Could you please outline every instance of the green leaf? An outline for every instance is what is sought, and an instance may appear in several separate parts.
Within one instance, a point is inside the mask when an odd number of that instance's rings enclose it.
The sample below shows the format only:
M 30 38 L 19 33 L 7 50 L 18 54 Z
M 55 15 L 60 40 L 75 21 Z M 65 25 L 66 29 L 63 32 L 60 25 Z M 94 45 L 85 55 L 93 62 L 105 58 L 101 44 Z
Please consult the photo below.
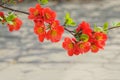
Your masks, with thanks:
M 70 14 L 68 12 L 67 14 L 66 12 L 65 19 L 69 19 L 70 18 Z
M 76 26 L 76 23 L 75 22 L 71 22 L 71 26 Z
M 120 26 L 120 22 L 119 21 L 116 25 L 116 26 Z
M 120 26 L 120 22 L 115 22 L 114 21 L 113 26 Z
M 8 22 L 13 20 L 13 19 L 17 17 L 15 14 L 11 13 L 10 12 L 6 18 L 7 23 Z
M 101 27 L 97 27 L 96 23 L 95 25 L 94 23 L 94 31 L 97 32 L 103 32 L 103 28 Z
M 87 42 L 89 40 L 89 36 L 87 34 L 83 34 L 80 36 L 80 40 L 85 41 L 83 42 Z
M 8 21 L 7 20 L 8 24 L 12 25 L 15 24 L 11 21 Z
M 76 24 L 70 16 L 70 14 L 68 13 L 66 13 L 65 18 L 65 25 L 68 26 L 76 26 Z
M 48 3 L 48 0 L 37 0 L 39 3 L 44 5 Z
M 103 26 L 103 31 L 104 33 L 108 33 L 108 26 L 109 26 L 108 22 L 105 22 Z
M 103 30 L 107 30 L 109 25 L 108 22 L 105 22 L 103 26 Z

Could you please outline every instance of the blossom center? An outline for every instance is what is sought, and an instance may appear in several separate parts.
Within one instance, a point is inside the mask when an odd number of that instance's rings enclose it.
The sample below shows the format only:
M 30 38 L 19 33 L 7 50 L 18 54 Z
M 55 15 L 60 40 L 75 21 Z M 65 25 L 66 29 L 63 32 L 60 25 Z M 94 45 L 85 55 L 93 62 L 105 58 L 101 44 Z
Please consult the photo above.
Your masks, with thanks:
M 34 13 L 35 16 L 39 15 L 39 13 L 37 9 Z
M 92 50 L 96 50 L 98 48 L 94 45 L 92 45 L 91 48 Z
M 49 19 L 50 18 L 50 14 L 46 13 L 45 15 L 46 19 Z
M 73 48 L 73 44 L 71 43 L 67 45 L 69 46 L 68 47 L 71 49 Z
M 102 40 L 102 36 L 96 36 L 97 41 L 98 40 Z
M 85 46 L 82 44 L 81 44 L 78 46 L 82 49 L 84 49 Z
M 52 30 L 51 34 L 53 35 L 51 36 L 56 36 L 57 34 L 58 33 L 54 30 Z
M 43 33 L 44 32 L 44 28 L 43 27 L 39 27 L 37 31 L 39 32 L 37 33 Z

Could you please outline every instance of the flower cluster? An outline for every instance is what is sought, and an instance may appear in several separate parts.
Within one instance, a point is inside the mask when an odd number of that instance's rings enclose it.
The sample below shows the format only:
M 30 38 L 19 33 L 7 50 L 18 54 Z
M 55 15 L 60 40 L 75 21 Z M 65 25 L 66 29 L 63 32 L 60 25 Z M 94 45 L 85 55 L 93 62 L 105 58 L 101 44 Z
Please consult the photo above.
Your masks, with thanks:
M 13 30 L 18 31 L 19 30 L 22 24 L 22 22 L 15 14 L 11 13 L 6 16 L 5 16 L 3 12 L 0 12 L 0 21 L 3 25 L 4 24 L 6 23 L 10 32 L 15 31 Z
M 17 17 L 13 19 L 12 22 L 8 22 L 7 24 L 10 32 L 14 31 L 18 31 L 21 27 L 22 23 L 22 21 L 18 18 Z
M 90 27 L 89 23 L 88 23 L 84 21 L 80 24 L 79 24 L 75 31 L 76 31 L 75 34 L 75 38 L 72 38 L 72 39 L 68 37 L 65 38 L 62 46 L 63 46 L 64 49 L 68 51 L 68 55 L 71 56 L 76 55 L 83 54 L 89 51 L 93 52 L 94 53 L 98 52 L 100 50 L 98 49 L 103 49 L 103 48 L 105 45 L 106 39 L 107 41 L 107 36 L 104 32 L 100 31 L 96 31 L 96 32 L 90 28 Z
M 59 21 L 55 19 L 56 17 L 56 13 L 52 10 L 49 8 L 43 8 L 39 5 L 41 4 L 36 4 L 35 8 L 31 7 L 29 10 L 30 13 L 29 14 L 28 18 L 31 20 L 33 20 L 35 25 L 34 26 L 34 32 L 38 37 L 39 41 L 42 42 L 44 41 L 44 39 L 50 40 L 52 42 L 56 42 L 60 41 L 62 35 L 64 31 L 63 25 L 62 27 L 59 22 Z
M 37 36 L 39 41 L 42 42 L 46 39 L 46 40 L 50 40 L 52 42 L 56 42 L 60 41 L 63 33 L 64 33 L 64 29 L 70 33 L 74 36 L 74 38 L 66 37 L 65 38 L 63 43 L 62 44 L 63 48 L 66 50 L 67 50 L 69 56 L 77 55 L 82 54 L 84 54 L 90 51 L 94 53 L 98 52 L 99 50 L 104 49 L 105 43 L 106 45 L 107 35 L 107 31 L 113 28 L 119 27 L 120 25 L 120 23 L 118 23 L 117 22 L 116 27 L 108 28 L 108 23 L 105 23 L 102 28 L 100 27 L 94 26 L 94 29 L 91 29 L 90 24 L 84 21 L 83 21 L 79 24 L 75 30 L 70 31 L 72 30 L 67 29 L 67 27 L 72 26 L 76 26 L 76 24 L 72 18 L 71 18 L 69 13 L 66 14 L 65 19 L 64 27 L 61 25 L 60 24 L 59 20 L 56 19 L 56 12 L 52 10 L 52 9 L 48 7 L 44 8 L 39 4 L 35 4 L 37 5 L 34 7 L 29 8 L 29 12 L 30 13 L 17 10 L 11 9 L 10 10 L 16 11 L 27 14 L 28 15 L 28 19 L 32 20 L 34 23 L 34 32 Z M 6 16 L 1 10 L 0 13 L 0 23 L 5 24 L 7 24 L 7 26 L 10 32 L 19 30 L 21 28 L 22 22 L 17 16 L 17 15 L 13 13 L 8 13 Z M 24 0 L 18 0 L 20 2 Z M 7 0 L 10 1 L 12 0 Z

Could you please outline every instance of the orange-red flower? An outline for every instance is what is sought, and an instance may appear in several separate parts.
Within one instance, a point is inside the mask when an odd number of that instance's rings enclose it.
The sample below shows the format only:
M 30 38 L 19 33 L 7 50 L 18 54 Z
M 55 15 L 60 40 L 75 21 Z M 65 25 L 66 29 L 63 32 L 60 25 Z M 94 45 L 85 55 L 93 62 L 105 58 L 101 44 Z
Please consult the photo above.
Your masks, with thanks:
M 46 38 L 52 42 L 56 42 L 60 41 L 61 38 L 64 31 L 64 28 L 61 26 L 56 26 L 55 28 L 51 29 L 47 32 Z
M 51 41 L 52 42 L 56 42 L 60 41 L 62 35 L 64 31 L 64 29 L 62 25 L 61 27 L 58 20 L 55 20 L 56 16 L 56 13 L 52 10 L 49 8 L 43 8 L 38 4 L 36 4 L 35 8 L 30 8 L 29 10 L 30 14 L 29 14 L 28 18 L 34 21 L 35 24 L 34 31 L 39 37 L 40 42 L 44 42 L 43 41 L 45 37 L 46 39 Z
M 32 20 L 34 20 L 34 22 L 43 22 L 43 15 L 44 17 L 43 12 L 43 8 L 39 5 L 41 4 L 36 4 L 35 8 L 31 7 L 30 9 L 29 7 L 29 13 L 30 11 L 28 18 Z
M 64 40 L 63 44 L 62 45 L 65 50 L 67 50 L 69 56 L 73 56 L 75 47 L 75 43 L 68 37 L 67 36 Z
M 99 51 L 99 47 L 95 44 L 93 44 L 95 43 L 91 44 L 91 52 L 95 53 Z
M 107 39 L 107 35 L 105 33 L 101 32 L 94 32 L 92 36 L 91 43 L 91 51 L 94 52 L 98 52 L 99 49 L 103 49 L 103 48 L 105 45 L 105 43 Z
M 47 33 L 46 38 L 52 42 L 56 42 L 60 41 L 61 38 L 64 31 L 64 29 L 62 25 L 61 27 L 58 20 L 54 20 L 50 25 L 49 23 L 48 29 L 49 29 Z
M 44 24 L 40 23 L 36 23 L 38 24 L 35 24 L 34 29 L 34 33 L 36 33 L 38 35 L 45 34 L 45 32 L 46 28 Z
M 41 4 L 36 4 L 35 8 L 33 8 L 33 7 L 29 9 L 30 14 L 29 14 L 28 18 L 32 20 L 34 20 L 35 23 L 40 22 L 41 22 L 44 23 L 42 22 L 50 23 L 55 20 L 56 16 L 56 13 L 52 10 L 49 8 L 43 8 L 39 5 Z
M 93 34 L 94 40 L 96 43 L 96 44 L 99 48 L 103 48 L 105 45 L 105 43 L 107 39 L 107 35 L 104 33 L 100 32 L 96 32 Z
M 15 29 L 16 31 L 19 30 L 22 24 L 22 21 L 18 18 L 14 18 L 12 21 L 12 23 L 8 23 L 8 27 L 10 32 L 14 31 Z
M 77 33 L 78 32 L 82 30 L 90 29 L 90 24 L 84 21 L 82 21 L 78 26 L 76 29 Z
M 82 54 L 87 53 L 91 48 L 91 43 L 90 42 L 76 41 L 75 39 L 71 39 L 68 37 L 67 36 L 64 40 L 63 44 L 62 45 L 64 49 L 68 51 L 68 55 L 70 56 Z
M 45 22 L 50 23 L 55 20 L 56 16 L 56 13 L 52 10 L 49 8 L 44 8 L 44 18 Z
M 86 53 L 91 50 L 91 52 L 95 53 L 99 51 L 99 50 L 104 48 L 107 38 L 107 35 L 105 33 L 101 32 L 93 32 L 93 31 L 90 27 L 89 23 L 88 23 L 84 21 L 80 24 L 79 25 L 76 29 L 75 38 L 76 39 L 71 39 L 67 37 L 67 39 L 66 37 L 63 43 L 63 48 L 68 51 L 68 53 L 71 57 L 73 54 L 76 55 L 82 54 Z M 68 45 L 72 45 L 71 47 Z
M 40 23 L 36 23 L 34 27 L 34 33 L 37 34 L 40 42 L 43 42 L 46 35 L 46 28 L 44 24 Z
M 76 45 L 76 49 L 77 53 L 76 51 L 77 54 L 82 54 L 88 52 L 90 50 L 90 46 L 91 46 L 90 42 L 83 42 L 81 41 L 77 43 Z
M 52 29 L 53 29 L 60 25 L 60 22 L 58 20 L 54 20 L 53 22 L 52 20 L 52 24 L 51 22 L 49 28 Z
M 93 34 L 93 38 L 94 36 L 95 40 L 100 41 L 106 41 L 107 39 L 107 35 L 105 33 L 101 32 L 96 32 Z
M 90 24 L 84 21 L 82 21 L 78 26 L 76 29 L 76 31 L 77 33 L 82 32 L 80 33 L 86 34 L 90 36 L 92 35 L 92 29 L 90 28 Z

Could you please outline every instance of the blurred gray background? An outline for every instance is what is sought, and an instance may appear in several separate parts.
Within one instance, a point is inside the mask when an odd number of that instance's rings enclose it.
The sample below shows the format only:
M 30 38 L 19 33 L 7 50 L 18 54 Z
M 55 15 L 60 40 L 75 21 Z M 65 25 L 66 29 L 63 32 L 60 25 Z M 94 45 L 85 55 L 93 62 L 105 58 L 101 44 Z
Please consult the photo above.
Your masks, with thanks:
M 69 57 L 66 52 L 62 47 L 61 44 L 65 36 L 72 36 L 66 32 L 63 36 L 62 40 L 59 43 L 53 44 L 48 41 L 41 43 L 37 40 L 37 36 L 33 33 L 33 22 L 27 19 L 27 15 L 19 13 L 17 13 L 23 21 L 23 24 L 20 30 L 15 32 L 10 33 L 7 28 L 8 27 L 0 25 L 0 80 L 120 80 L 120 37 L 119 32 L 120 34 L 120 29 L 114 29 L 109 31 L 107 44 L 104 50 L 102 50 L 96 54 L 94 54 L 90 52 L 86 54 L 77 56 Z M 78 25 L 82 20 L 86 21 L 90 23 L 92 28 L 94 23 L 101 26 L 105 22 L 109 22 L 110 26 L 115 22 L 120 22 L 120 0 L 67 0 L 55 1 L 50 0 L 48 4 L 43 7 L 51 7 L 53 10 L 57 11 L 57 17 L 61 22 L 62 25 L 64 22 L 64 16 L 66 12 L 70 12 L 71 16 L 77 23 Z M 33 0 L 24 0 L 24 2 L 17 5 L 13 5 L 8 7 L 21 10 L 26 11 L 28 11 L 29 6 L 30 7 L 34 7 L 37 2 Z M 7 10 L 0 8 L 0 11 L 5 11 L 7 14 Z

